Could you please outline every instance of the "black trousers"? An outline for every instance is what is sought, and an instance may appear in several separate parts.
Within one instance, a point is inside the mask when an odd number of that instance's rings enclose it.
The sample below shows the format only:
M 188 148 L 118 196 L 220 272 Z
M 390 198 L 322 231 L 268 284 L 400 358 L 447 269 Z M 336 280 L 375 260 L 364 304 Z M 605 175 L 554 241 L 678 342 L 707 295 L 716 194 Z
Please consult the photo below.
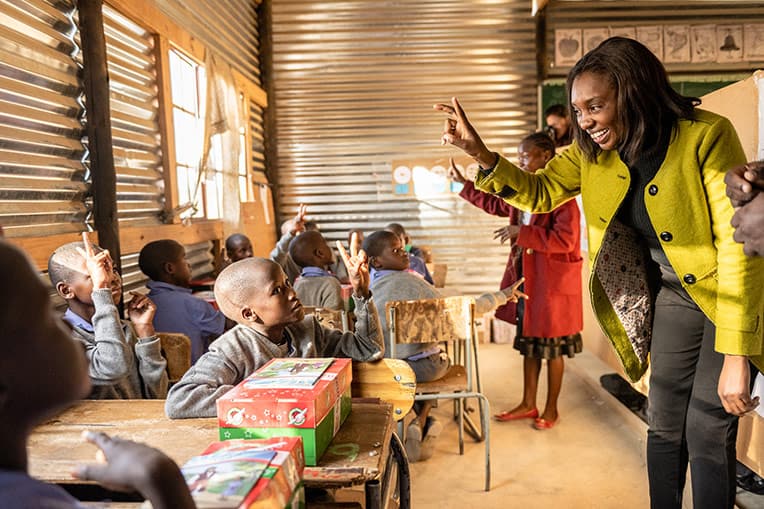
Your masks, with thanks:
M 650 355 L 651 371 L 649 395 L 647 457 L 651 507 L 655 509 L 680 509 L 688 462 L 691 470 L 693 502 L 695 508 L 724 509 L 733 507 L 735 494 L 736 439 L 738 418 L 724 411 L 716 391 L 724 356 L 714 351 L 715 327 L 705 316 L 682 288 L 675 274 L 670 270 L 663 270 L 661 287 L 656 300 L 652 342 Z

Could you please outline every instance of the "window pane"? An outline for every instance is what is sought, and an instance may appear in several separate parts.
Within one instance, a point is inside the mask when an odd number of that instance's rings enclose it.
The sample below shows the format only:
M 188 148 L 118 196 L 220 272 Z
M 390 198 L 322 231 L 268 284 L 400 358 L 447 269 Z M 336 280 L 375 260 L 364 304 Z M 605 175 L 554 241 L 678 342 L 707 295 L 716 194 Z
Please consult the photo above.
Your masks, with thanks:
M 247 178 L 244 176 L 238 176 L 239 186 L 239 192 L 240 202 L 244 202 L 248 201 L 248 193 Z
M 176 159 L 177 163 L 189 166 L 197 166 L 201 157 L 203 134 L 203 127 L 199 129 L 200 122 L 192 115 L 184 111 L 174 108 L 175 138 Z
M 196 65 L 180 55 L 175 51 L 171 49 L 170 54 L 170 76 L 173 104 L 189 112 L 193 113 L 197 113 L 197 96 Z

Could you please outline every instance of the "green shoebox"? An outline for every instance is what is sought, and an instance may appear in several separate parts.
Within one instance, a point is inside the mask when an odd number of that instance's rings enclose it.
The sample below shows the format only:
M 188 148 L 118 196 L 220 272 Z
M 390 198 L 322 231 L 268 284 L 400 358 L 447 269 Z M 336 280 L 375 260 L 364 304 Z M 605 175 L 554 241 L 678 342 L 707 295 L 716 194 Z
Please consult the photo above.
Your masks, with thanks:
M 335 401 L 335 404 L 315 428 L 275 427 L 219 428 L 220 440 L 263 438 L 289 436 L 301 436 L 304 448 L 305 464 L 315 467 L 339 428 L 349 415 L 351 408 L 350 387 Z

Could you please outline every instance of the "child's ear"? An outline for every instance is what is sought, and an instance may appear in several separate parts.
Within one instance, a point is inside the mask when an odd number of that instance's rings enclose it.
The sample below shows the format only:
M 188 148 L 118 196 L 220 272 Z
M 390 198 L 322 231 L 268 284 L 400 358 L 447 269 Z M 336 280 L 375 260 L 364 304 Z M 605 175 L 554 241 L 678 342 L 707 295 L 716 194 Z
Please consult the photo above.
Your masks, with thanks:
M 377 261 L 377 257 L 376 256 L 372 256 L 368 258 L 368 263 L 370 267 L 377 269 L 379 268 L 379 265 Z
M 249 323 L 255 323 L 259 322 L 259 318 L 256 312 L 252 308 L 248 307 L 241 308 L 241 316 L 243 320 Z
M 169 262 L 166 262 L 162 264 L 162 268 L 165 273 L 169 275 L 173 275 L 175 271 L 175 267 L 173 263 Z
M 75 295 L 71 287 L 68 283 L 62 281 L 56 284 L 56 291 L 59 296 L 67 300 L 75 299 Z

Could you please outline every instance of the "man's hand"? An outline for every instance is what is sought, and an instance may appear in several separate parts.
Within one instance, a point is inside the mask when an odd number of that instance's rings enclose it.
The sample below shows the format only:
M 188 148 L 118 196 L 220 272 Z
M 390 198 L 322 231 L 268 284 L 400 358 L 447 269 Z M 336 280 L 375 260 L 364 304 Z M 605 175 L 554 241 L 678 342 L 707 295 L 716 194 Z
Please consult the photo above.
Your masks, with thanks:
M 754 199 L 764 188 L 764 161 L 755 161 L 730 169 L 725 176 L 725 182 L 727 186 L 726 193 L 734 207 L 739 207 L 744 205 Z
M 362 249 L 358 250 L 358 242 L 357 235 L 355 232 L 352 237 L 350 246 L 351 254 L 349 255 L 340 241 L 336 242 L 337 249 L 348 271 L 349 279 L 353 287 L 355 295 L 364 299 L 368 299 L 370 295 L 369 288 L 370 279 L 367 255 Z
M 753 199 L 738 209 L 733 216 L 731 223 L 735 230 L 733 238 L 736 242 L 743 243 L 743 248 L 746 255 L 751 256 L 764 256 L 764 193 L 758 193 Z
M 442 103 L 433 105 L 433 108 L 449 115 L 444 122 L 444 128 L 441 139 L 441 145 L 450 144 L 462 150 L 469 156 L 476 160 L 482 168 L 492 168 L 496 164 L 498 157 L 496 154 L 488 150 L 481 138 L 468 120 L 456 97 L 452 97 L 452 105 Z
M 740 416 L 756 408 L 759 403 L 759 396 L 751 400 L 750 393 L 750 370 L 748 358 L 744 356 L 730 355 L 725 355 L 722 370 L 720 374 L 718 386 L 718 394 L 724 408 L 728 413 Z
M 148 296 L 141 294 L 137 292 L 131 291 L 130 294 L 132 298 L 127 305 L 127 312 L 130 320 L 135 328 L 139 338 L 144 338 L 152 336 L 156 333 L 153 325 L 153 319 L 155 315 L 156 309 L 155 305 Z
M 83 232 L 82 236 L 84 248 L 77 247 L 77 251 L 82 255 L 85 260 L 88 273 L 92 279 L 94 289 L 111 288 L 114 273 L 113 262 L 107 249 L 96 253 L 89 239 L 88 232 Z
M 502 289 L 501 292 L 505 294 L 510 302 L 518 302 L 520 298 L 528 300 L 529 296 L 518 289 L 524 282 L 526 278 L 522 277 L 514 283 L 509 287 Z
M 504 244 L 508 239 L 512 243 L 514 243 L 518 236 L 520 231 L 520 225 L 508 225 L 494 231 L 494 239 L 500 239 L 501 244 Z
M 447 175 L 451 180 L 458 183 L 465 184 L 467 180 L 464 175 L 460 172 L 455 163 L 453 158 L 449 158 L 450 164 Z
M 83 432 L 85 440 L 94 444 L 100 449 L 96 456 L 98 463 L 79 466 L 73 474 L 78 479 L 95 481 L 110 489 L 118 491 L 137 491 L 152 502 L 152 506 L 156 509 L 174 508 L 183 509 L 191 508 L 195 506 L 178 466 L 171 459 L 161 452 L 149 446 L 107 435 L 103 433 Z

